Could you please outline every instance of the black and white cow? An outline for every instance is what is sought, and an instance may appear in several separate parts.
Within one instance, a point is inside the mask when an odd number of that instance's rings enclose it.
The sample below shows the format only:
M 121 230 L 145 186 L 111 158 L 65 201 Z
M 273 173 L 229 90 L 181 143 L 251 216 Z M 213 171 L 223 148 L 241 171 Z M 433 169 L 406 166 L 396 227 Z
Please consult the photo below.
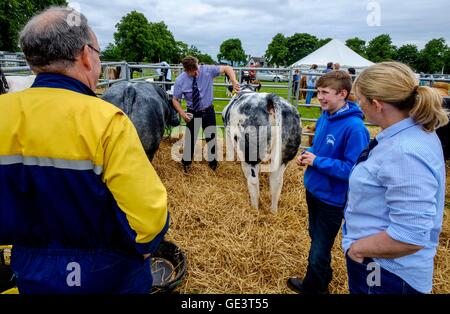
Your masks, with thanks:
M 238 158 L 241 162 L 242 169 L 247 180 L 251 203 L 255 208 L 259 208 L 259 171 L 270 171 L 270 187 L 272 199 L 271 212 L 277 213 L 279 200 L 283 183 L 283 176 L 288 162 L 295 157 L 301 142 L 301 126 L 300 117 L 297 110 L 282 98 L 274 94 L 264 93 L 256 93 L 253 87 L 247 85 L 241 87 L 241 93 L 233 97 L 230 102 L 223 110 L 223 120 L 226 127 L 227 137 L 226 141 L 228 150 L 237 151 Z
M 115 105 L 124 111 L 129 117 L 135 126 L 146 153 L 150 161 L 152 160 L 154 155 L 158 148 L 166 127 L 171 126 L 178 126 L 180 122 L 179 117 L 176 111 L 173 107 L 170 99 L 166 92 L 160 87 L 147 82 L 142 82 L 132 83 L 123 81 L 113 84 L 103 95 L 101 98 Z

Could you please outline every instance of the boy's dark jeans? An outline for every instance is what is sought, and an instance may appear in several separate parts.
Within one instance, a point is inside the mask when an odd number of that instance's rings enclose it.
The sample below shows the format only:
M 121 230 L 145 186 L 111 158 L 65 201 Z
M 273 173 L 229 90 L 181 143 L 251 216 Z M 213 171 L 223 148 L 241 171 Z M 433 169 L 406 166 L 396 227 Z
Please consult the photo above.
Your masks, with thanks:
M 309 221 L 309 233 L 311 240 L 311 246 L 309 254 L 307 272 L 303 280 L 302 286 L 307 293 L 323 293 L 327 292 L 328 286 L 332 278 L 331 257 L 331 252 L 336 236 L 340 229 L 342 223 L 344 207 L 333 206 L 325 203 L 314 197 L 310 192 L 306 191 L 306 198 L 308 207 Z
M 194 154 L 195 144 L 198 134 L 200 125 L 205 132 L 205 138 L 207 143 L 208 153 L 208 162 L 211 167 L 217 165 L 216 148 L 216 119 L 215 112 L 213 106 L 203 111 L 196 111 L 188 110 L 188 112 L 193 113 L 193 119 L 186 124 L 186 132 L 190 133 L 185 135 L 184 150 L 182 161 L 183 165 L 189 166 L 192 162 Z

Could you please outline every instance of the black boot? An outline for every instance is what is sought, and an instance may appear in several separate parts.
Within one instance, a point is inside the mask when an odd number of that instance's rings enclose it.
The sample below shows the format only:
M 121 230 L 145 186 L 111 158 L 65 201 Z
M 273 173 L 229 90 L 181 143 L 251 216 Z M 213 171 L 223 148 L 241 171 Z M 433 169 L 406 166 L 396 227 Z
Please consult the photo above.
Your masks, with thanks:
M 215 160 L 210 162 L 209 163 L 209 167 L 214 171 L 216 170 L 218 166 L 218 162 Z

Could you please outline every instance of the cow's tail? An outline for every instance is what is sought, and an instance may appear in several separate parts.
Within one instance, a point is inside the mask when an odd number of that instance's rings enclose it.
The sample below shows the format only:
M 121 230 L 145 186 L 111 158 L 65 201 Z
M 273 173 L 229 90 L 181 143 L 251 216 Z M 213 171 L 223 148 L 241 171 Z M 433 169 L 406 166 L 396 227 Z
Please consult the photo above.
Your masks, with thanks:
M 272 172 L 278 170 L 282 163 L 282 110 L 279 96 L 270 93 L 267 97 L 267 109 L 269 113 L 269 117 L 271 129 L 271 156 L 270 171 Z
M 133 106 L 136 100 L 137 93 L 135 88 L 133 84 L 129 83 L 127 87 L 124 90 L 123 107 L 123 111 L 129 116 L 131 116 L 133 110 Z

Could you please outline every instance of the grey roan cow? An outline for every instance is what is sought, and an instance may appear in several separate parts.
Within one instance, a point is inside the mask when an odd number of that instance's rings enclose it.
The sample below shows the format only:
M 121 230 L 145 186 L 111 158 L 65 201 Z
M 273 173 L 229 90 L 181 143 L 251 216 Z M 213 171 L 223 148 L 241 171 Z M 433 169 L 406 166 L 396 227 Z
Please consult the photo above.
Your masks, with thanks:
M 160 87 L 147 82 L 142 82 L 132 83 L 123 81 L 114 84 L 103 94 L 102 98 L 123 110 L 131 120 L 135 126 L 145 151 L 150 161 L 152 160 L 154 155 L 158 148 L 166 127 L 171 126 L 178 126 L 180 122 L 179 117 L 176 111 L 173 107 L 171 101 L 165 91 Z
M 300 117 L 297 110 L 282 98 L 274 94 L 264 93 L 256 93 L 251 86 L 246 85 L 241 88 L 241 93 L 231 99 L 230 103 L 223 110 L 223 118 L 226 128 L 227 140 L 227 150 L 231 145 L 232 151 L 237 150 L 238 155 L 247 182 L 252 206 L 259 208 L 259 171 L 266 167 L 270 174 L 270 187 L 272 199 L 271 212 L 277 213 L 279 200 L 283 183 L 283 176 L 288 162 L 295 157 L 301 142 L 301 126 Z M 270 160 L 270 166 L 264 164 Z

